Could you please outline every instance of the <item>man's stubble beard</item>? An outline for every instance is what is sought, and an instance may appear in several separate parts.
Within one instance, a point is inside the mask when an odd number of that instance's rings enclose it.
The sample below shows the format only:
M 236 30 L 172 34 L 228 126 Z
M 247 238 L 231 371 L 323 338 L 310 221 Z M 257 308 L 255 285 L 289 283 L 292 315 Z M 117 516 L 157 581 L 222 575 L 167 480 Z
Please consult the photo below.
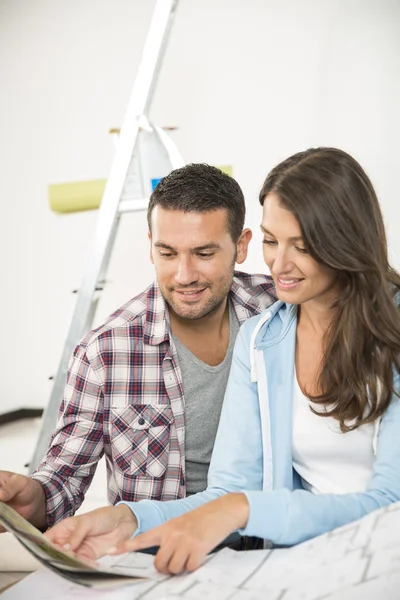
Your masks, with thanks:
M 226 299 L 231 288 L 231 285 L 226 285 L 216 297 L 211 297 L 207 303 L 201 308 L 200 312 L 196 312 L 200 310 L 194 306 L 185 308 L 164 296 L 164 298 L 170 310 L 172 310 L 176 315 L 182 319 L 193 320 L 199 320 L 216 312 L 221 305 Z
M 228 296 L 231 288 L 234 274 L 234 268 L 236 261 L 236 254 L 229 268 L 231 276 L 228 282 L 226 280 L 216 296 L 212 296 L 206 304 L 202 308 L 200 312 L 195 312 L 199 309 L 188 307 L 182 310 L 182 306 L 172 300 L 168 295 L 173 294 L 173 290 L 169 290 L 166 292 L 160 287 L 164 299 L 170 310 L 172 310 L 180 319 L 195 320 L 199 320 L 212 314 L 215 313 Z M 186 290 L 197 289 L 194 287 L 188 286 Z M 207 287 L 210 288 L 209 284 Z

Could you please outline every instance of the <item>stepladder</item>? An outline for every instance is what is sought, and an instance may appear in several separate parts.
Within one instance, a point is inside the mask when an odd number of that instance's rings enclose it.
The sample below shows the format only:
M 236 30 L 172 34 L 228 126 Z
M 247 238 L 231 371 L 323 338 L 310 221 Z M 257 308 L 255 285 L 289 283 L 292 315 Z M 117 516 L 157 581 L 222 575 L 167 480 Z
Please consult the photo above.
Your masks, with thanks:
M 55 376 L 49 401 L 43 413 L 38 441 L 29 466 L 30 473 L 34 471 L 45 456 L 51 436 L 55 428 L 67 376 L 68 364 L 74 348 L 81 338 L 90 330 L 96 310 L 99 295 L 105 284 L 107 271 L 121 217 L 124 213 L 147 210 L 149 195 L 159 180 L 170 171 L 183 166 L 184 162 L 176 146 L 166 130 L 152 123 L 148 116 L 158 77 L 177 6 L 179 0 L 157 0 L 154 9 L 138 70 L 122 125 L 120 130 L 112 130 L 116 147 L 113 161 L 98 213 L 97 226 L 80 288 L 77 292 L 76 303 Z

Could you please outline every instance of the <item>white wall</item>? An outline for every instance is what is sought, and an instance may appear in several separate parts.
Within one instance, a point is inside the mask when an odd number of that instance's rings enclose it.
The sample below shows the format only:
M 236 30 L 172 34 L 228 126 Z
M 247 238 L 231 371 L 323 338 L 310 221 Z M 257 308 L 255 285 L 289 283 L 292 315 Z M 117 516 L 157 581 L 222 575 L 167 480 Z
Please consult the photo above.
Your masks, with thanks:
M 313 145 L 336 145 L 354 154 L 369 173 L 380 195 L 388 227 L 391 255 L 400 268 L 399 212 L 397 208 L 397 175 L 399 171 L 400 39 L 398 32 L 400 9 L 399 0 L 210 0 L 181 0 L 151 114 L 161 125 L 179 125 L 175 138 L 186 160 L 234 165 L 234 173 L 247 195 L 248 223 L 256 233 L 246 268 L 250 271 L 263 270 L 258 235 L 260 212 L 256 193 L 272 165 L 291 153 Z M 79 286 L 96 221 L 96 212 L 61 216 L 50 213 L 47 203 L 48 184 L 107 177 L 114 149 L 106 131 L 122 122 L 154 2 L 147 0 L 0 0 L 0 176 L 1 346 L 0 412 L 23 406 L 45 406 L 52 388 L 47 376 L 55 372 L 73 308 L 71 290 Z M 109 274 L 110 283 L 102 298 L 97 321 L 142 289 L 154 277 L 147 255 L 145 214 L 125 215 Z

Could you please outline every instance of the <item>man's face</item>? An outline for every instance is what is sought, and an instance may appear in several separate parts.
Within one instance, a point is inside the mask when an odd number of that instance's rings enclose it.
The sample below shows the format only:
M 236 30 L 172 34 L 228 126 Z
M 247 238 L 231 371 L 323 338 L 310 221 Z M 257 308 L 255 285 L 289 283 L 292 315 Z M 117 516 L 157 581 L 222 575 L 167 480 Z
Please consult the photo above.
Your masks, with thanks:
M 203 213 L 166 210 L 156 205 L 151 216 L 152 230 L 149 236 L 151 247 L 151 259 L 154 264 L 160 289 L 171 310 L 180 318 L 192 320 L 200 319 L 214 312 L 225 300 L 231 287 L 235 261 L 243 263 L 247 254 L 247 247 L 252 233 L 248 230 L 244 231 L 236 246 L 227 228 L 227 210 L 220 209 Z

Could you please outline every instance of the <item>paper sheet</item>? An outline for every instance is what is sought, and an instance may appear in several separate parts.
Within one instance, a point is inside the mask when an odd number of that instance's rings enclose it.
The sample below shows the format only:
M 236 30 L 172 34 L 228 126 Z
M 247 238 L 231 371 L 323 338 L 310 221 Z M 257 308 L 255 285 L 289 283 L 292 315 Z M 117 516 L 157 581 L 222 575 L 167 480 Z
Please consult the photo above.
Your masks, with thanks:
M 91 561 L 77 558 L 74 554 L 64 550 L 50 542 L 41 532 L 8 505 L 0 500 L 0 524 L 13 534 L 25 548 L 29 551 L 48 569 L 74 583 L 90 587 L 115 589 L 119 585 L 133 584 L 133 579 L 137 582 L 142 580 L 145 576 L 147 566 L 140 563 L 141 555 L 137 555 L 136 560 L 131 557 L 126 569 L 121 558 L 118 565 L 114 565 L 112 569 L 107 569 L 105 560 L 102 568 Z M 160 581 L 161 576 L 151 567 L 152 577 Z
M 204 565 L 194 573 L 160 580 L 153 579 L 153 557 L 148 555 L 132 554 L 104 559 L 104 566 L 108 567 L 141 568 L 151 580 L 111 591 L 88 590 L 69 583 L 47 571 L 39 571 L 31 575 L 3 594 L 2 600 L 19 600 L 23 598 L 53 600 L 57 588 L 57 600 L 86 600 L 92 598 L 105 598 L 109 600 L 165 600 L 169 598 L 177 600 L 257 600 L 335 600 L 400 600 L 400 502 L 381 511 L 377 511 L 358 521 L 292 548 L 241 552 L 225 549 L 209 557 Z

